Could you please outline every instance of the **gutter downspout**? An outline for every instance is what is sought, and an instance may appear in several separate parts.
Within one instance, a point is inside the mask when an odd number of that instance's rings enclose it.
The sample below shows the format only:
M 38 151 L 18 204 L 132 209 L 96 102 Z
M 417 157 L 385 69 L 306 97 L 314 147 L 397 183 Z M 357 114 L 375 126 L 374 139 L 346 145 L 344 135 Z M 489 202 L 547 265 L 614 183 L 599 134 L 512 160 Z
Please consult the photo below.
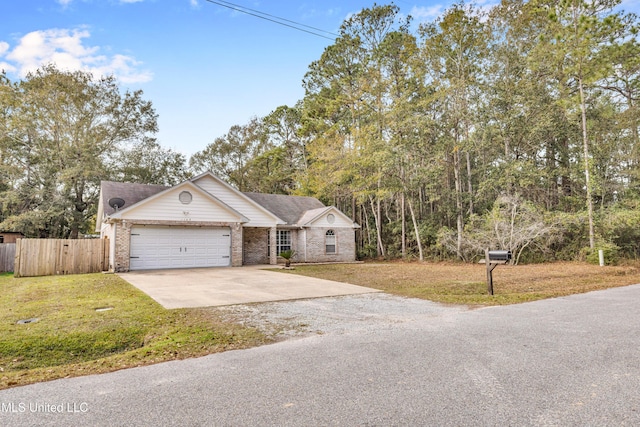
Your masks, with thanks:
M 304 261 L 306 264 L 307 260 L 307 229 L 305 228 L 303 228 L 303 232 L 304 250 Z

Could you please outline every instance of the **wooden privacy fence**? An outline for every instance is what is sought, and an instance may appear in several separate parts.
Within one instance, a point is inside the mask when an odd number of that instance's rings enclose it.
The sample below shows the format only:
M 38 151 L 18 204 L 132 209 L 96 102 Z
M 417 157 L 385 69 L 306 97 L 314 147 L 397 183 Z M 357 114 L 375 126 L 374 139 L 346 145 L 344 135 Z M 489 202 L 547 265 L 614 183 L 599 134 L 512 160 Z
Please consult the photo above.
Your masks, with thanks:
M 16 251 L 14 271 L 14 277 L 21 277 L 92 273 L 108 270 L 109 244 L 107 239 L 18 239 L 16 245 Z
M 2 243 L 0 246 L 0 272 L 14 272 L 14 262 L 16 250 L 16 243 Z

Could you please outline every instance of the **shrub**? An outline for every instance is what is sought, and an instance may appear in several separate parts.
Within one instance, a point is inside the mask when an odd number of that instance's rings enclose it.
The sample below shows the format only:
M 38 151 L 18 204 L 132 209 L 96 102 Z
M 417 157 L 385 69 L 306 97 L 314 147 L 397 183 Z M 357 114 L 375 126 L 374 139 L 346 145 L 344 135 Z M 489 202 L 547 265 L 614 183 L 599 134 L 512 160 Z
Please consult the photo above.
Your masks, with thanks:
M 598 222 L 598 230 L 599 234 L 603 240 L 617 247 L 620 256 L 631 258 L 637 258 L 640 254 L 640 210 L 638 206 L 619 206 L 605 210 Z
M 584 248 L 582 252 L 584 253 L 586 261 L 591 264 L 599 265 L 599 250 L 603 251 L 605 265 L 616 265 L 619 260 L 619 252 L 620 248 L 616 245 L 612 243 L 605 243 L 607 242 L 597 244 L 595 249 L 591 250 L 590 248 Z
M 285 259 L 285 263 L 286 267 L 290 267 L 291 260 L 295 255 L 296 254 L 295 250 L 288 249 L 290 250 L 286 250 L 279 253 L 279 256 Z
M 495 201 L 492 209 L 482 216 L 473 216 L 467 220 L 461 242 L 460 255 L 465 261 L 472 261 L 483 254 L 485 248 L 510 250 L 513 254 L 513 263 L 517 264 L 523 252 L 532 248 L 540 248 L 544 249 L 556 239 L 557 231 L 557 225 L 553 222 L 549 222 L 533 203 L 525 200 L 516 194 L 514 195 L 501 195 Z M 457 231 L 444 228 L 440 230 L 438 238 L 439 245 L 453 253 L 457 252 Z

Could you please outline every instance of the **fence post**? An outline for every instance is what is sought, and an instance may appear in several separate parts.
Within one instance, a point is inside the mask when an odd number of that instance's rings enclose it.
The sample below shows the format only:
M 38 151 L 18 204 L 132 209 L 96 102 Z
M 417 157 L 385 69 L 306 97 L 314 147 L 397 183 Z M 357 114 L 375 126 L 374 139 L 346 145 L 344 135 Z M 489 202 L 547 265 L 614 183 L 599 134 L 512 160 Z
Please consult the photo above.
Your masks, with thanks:
M 21 256 L 22 240 L 24 240 L 20 238 L 16 240 L 16 251 L 14 261 L 14 277 L 18 278 L 22 276 L 20 276 L 21 266 Z
M 108 271 L 109 269 L 110 246 L 108 237 L 104 237 L 104 242 L 102 246 L 102 271 Z

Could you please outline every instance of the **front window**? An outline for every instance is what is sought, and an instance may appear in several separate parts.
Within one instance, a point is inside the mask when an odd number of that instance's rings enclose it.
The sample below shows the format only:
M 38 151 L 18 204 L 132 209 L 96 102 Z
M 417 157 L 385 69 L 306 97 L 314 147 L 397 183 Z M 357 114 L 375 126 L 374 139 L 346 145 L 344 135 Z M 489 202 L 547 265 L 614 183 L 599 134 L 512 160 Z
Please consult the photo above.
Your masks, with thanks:
M 335 234 L 333 230 L 329 230 L 326 232 L 325 239 L 325 245 L 326 253 L 328 254 L 332 254 L 336 253 L 336 238 Z
M 276 255 L 278 255 L 284 251 L 291 250 L 291 230 L 276 230 Z M 268 249 L 269 247 L 268 255 L 270 255 L 270 251 L 272 246 L 270 239 L 270 235 L 268 233 Z
M 277 247 L 276 254 L 280 255 L 279 254 L 284 251 L 291 250 L 291 230 L 277 230 L 276 239 L 277 239 L 276 243 Z

